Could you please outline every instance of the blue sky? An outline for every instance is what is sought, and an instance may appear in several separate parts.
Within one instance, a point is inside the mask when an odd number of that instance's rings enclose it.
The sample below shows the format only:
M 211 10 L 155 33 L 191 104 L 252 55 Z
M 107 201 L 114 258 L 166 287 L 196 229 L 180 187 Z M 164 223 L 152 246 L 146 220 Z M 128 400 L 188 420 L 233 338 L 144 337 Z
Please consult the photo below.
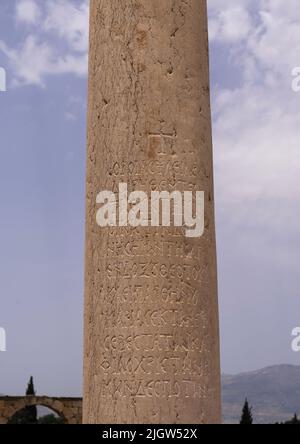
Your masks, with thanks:
M 1 0 L 0 25 L 0 65 L 7 70 L 8 91 L 0 94 L 0 193 L 1 211 L 0 326 L 7 330 L 7 353 L 0 353 L 0 393 L 23 393 L 28 378 L 33 373 L 39 394 L 80 395 L 82 372 L 82 330 L 86 103 L 87 79 L 88 3 L 84 0 Z M 291 69 L 300 65 L 300 12 L 297 0 L 208 0 L 210 20 L 211 80 L 213 116 L 221 335 L 223 371 L 230 374 L 280 363 L 300 364 L 300 355 L 291 352 L 291 330 L 300 324 L 299 266 L 300 166 L 299 144 L 300 136 L 300 96 L 291 90 Z

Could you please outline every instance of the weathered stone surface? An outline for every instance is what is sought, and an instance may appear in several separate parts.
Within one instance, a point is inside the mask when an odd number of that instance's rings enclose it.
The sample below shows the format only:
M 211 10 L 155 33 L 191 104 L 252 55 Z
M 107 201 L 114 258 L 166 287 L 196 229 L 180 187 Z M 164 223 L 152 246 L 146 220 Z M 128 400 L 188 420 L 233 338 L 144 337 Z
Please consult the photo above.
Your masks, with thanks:
M 34 405 L 47 407 L 51 409 L 59 415 L 63 419 L 66 424 L 82 424 L 82 398 L 55 398 L 32 396 L 27 396 L 25 397 L 0 397 L 0 424 L 7 424 L 8 420 L 19 411 L 23 410 L 25 407 Z
M 206 1 L 200 0 L 91 0 L 87 181 L 87 217 L 85 294 L 84 423 L 220 423 L 220 375 L 213 182 Z M 127 183 L 130 191 L 201 191 L 205 192 L 205 232 L 201 238 L 187 238 L 181 228 L 130 228 L 126 227 L 100 228 L 96 223 L 96 195 L 103 190 L 118 191 L 119 183 Z

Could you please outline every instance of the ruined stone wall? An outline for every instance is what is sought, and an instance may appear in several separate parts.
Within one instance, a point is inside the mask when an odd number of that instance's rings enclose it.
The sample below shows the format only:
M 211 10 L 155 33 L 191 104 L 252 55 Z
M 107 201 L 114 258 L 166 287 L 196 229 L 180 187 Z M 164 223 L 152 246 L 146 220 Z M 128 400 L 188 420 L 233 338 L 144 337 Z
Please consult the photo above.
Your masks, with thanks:
M 63 419 L 66 424 L 82 424 L 82 399 L 78 398 L 54 398 L 46 397 L 26 396 L 24 397 L 0 397 L 0 424 L 5 424 L 18 412 L 24 409 L 25 407 L 34 405 L 47 407 L 55 412 Z

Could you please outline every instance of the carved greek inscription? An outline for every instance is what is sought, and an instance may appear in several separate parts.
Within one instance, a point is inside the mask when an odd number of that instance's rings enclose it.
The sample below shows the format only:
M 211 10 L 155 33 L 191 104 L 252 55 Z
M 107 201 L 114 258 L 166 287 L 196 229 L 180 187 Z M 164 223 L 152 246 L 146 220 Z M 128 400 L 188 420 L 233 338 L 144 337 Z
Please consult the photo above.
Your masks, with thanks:
M 165 379 L 170 372 L 177 376 L 194 377 L 203 377 L 208 370 L 208 366 L 207 363 L 200 363 L 196 356 L 190 357 L 183 355 L 162 357 L 158 357 L 153 355 L 137 357 L 128 356 L 125 354 L 121 354 L 116 356 L 104 356 L 100 364 L 101 368 L 106 375 L 115 376 L 148 376 L 154 375 L 158 377 L 163 374 Z
M 98 364 L 98 372 L 103 398 L 179 398 L 203 399 L 208 391 L 206 382 L 209 371 L 209 324 L 208 309 L 210 296 L 206 290 L 208 279 L 208 266 L 204 261 L 207 240 L 205 236 L 199 241 L 189 242 L 184 235 L 184 227 L 165 228 L 161 227 L 110 227 L 105 232 L 105 248 L 97 255 L 98 271 L 101 283 L 98 293 L 99 304 L 95 302 L 98 318 L 102 320 L 105 336 L 99 335 L 97 339 L 101 345 L 101 358 Z M 187 158 L 178 160 L 176 131 L 169 134 L 153 133 L 149 135 L 146 150 L 147 158 L 128 162 L 116 160 L 110 164 L 108 176 L 109 188 L 117 195 L 120 182 L 127 182 L 131 191 L 138 190 L 153 191 L 178 190 L 193 191 L 199 189 L 199 178 L 206 180 L 203 165 L 188 161 L 188 157 L 194 150 L 192 142 L 187 139 L 181 148 L 186 154 Z
M 202 244 L 195 245 L 195 244 L 185 242 L 176 238 L 172 239 L 171 237 L 167 240 L 155 241 L 145 238 L 143 242 L 137 235 L 135 240 L 127 237 L 119 237 L 113 237 L 108 241 L 106 249 L 104 253 L 106 257 L 120 257 L 135 258 L 139 256 L 152 258 L 156 257 L 175 258 L 189 260 L 201 259 L 203 256 L 203 248 Z
M 153 305 L 153 301 L 156 300 L 160 301 L 165 306 L 169 308 L 187 306 L 195 307 L 203 302 L 203 295 L 200 299 L 200 290 L 201 288 L 182 283 L 177 285 L 173 284 L 154 284 L 153 282 L 145 283 L 128 283 L 124 282 L 120 283 L 114 283 L 100 286 L 99 299 L 106 304 L 108 308 L 112 305 L 114 310 L 117 303 L 129 305 L 130 309 L 132 304 L 139 304 L 143 306 L 148 303 Z
M 185 335 L 183 339 L 181 334 L 175 337 L 173 333 L 156 333 L 140 334 L 118 335 L 106 336 L 104 340 L 104 349 L 107 351 L 116 351 L 121 353 L 126 352 L 130 352 L 134 353 L 139 352 L 191 352 L 200 351 L 205 353 L 206 350 L 207 336 L 205 335 L 201 338 L 192 334 L 185 330 Z
M 155 159 L 139 161 L 123 162 L 119 162 L 117 161 L 110 166 L 108 170 L 109 177 L 113 178 L 117 178 L 120 183 L 121 179 L 130 177 L 131 180 L 135 178 L 142 178 L 146 172 L 148 178 L 150 176 L 156 177 L 160 176 L 165 177 L 169 175 L 184 179 L 185 178 L 189 177 L 193 180 L 200 177 L 199 176 L 202 170 L 200 169 L 201 165 L 197 164 L 193 164 L 191 165 L 173 158 L 169 159 Z M 150 146 L 149 150 L 154 152 L 154 154 L 159 154 L 158 148 Z
M 207 321 L 204 312 L 186 314 L 178 309 L 153 309 L 153 305 L 150 309 L 140 308 L 130 308 L 126 305 L 121 305 L 119 306 L 111 305 L 102 309 L 102 316 L 110 318 L 110 323 L 111 327 L 130 328 L 138 327 L 141 328 L 162 328 L 167 327 L 190 328 L 188 329 L 196 328 L 203 329 L 207 327 Z
M 116 399 L 129 397 L 144 398 L 178 398 L 180 397 L 196 399 L 206 399 L 209 389 L 205 384 L 192 381 L 189 379 L 185 379 L 178 381 L 170 381 L 169 379 L 147 380 L 108 379 L 102 379 L 99 383 L 101 390 L 101 397 L 106 398 L 111 398 Z
M 175 263 L 168 264 L 151 261 L 149 262 L 115 261 L 117 262 L 105 262 L 105 273 L 108 279 L 114 279 L 118 278 L 129 279 L 135 279 L 140 278 L 149 279 L 154 278 L 175 279 L 177 278 L 185 282 L 196 282 L 201 283 L 207 278 L 207 266 L 203 267 L 199 265 Z

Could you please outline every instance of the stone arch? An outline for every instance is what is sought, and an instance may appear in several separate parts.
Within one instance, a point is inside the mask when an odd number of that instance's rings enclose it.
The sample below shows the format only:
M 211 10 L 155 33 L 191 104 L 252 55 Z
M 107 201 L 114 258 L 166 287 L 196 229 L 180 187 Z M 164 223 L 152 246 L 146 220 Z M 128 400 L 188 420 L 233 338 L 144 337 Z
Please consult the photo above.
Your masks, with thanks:
M 54 412 L 60 417 L 61 417 L 64 423 L 67 423 L 67 420 L 64 415 L 63 410 L 63 406 L 57 405 L 56 406 L 56 402 L 52 399 L 47 397 L 39 398 L 39 400 L 38 401 L 36 397 L 32 397 L 28 396 L 29 397 L 24 398 L 14 407 L 15 409 L 14 413 L 10 415 L 10 417 L 8 420 L 12 418 L 15 414 L 21 411 L 25 408 L 31 406 L 41 406 L 46 407 L 50 409 Z
M 0 397 L 0 424 L 7 424 L 10 419 L 19 411 L 23 410 L 25 407 L 34 405 L 47 407 L 55 412 L 62 418 L 65 424 L 80 424 L 82 421 L 82 398 L 55 398 L 43 396 L 44 397 L 30 396 L 26 396 L 24 397 Z

